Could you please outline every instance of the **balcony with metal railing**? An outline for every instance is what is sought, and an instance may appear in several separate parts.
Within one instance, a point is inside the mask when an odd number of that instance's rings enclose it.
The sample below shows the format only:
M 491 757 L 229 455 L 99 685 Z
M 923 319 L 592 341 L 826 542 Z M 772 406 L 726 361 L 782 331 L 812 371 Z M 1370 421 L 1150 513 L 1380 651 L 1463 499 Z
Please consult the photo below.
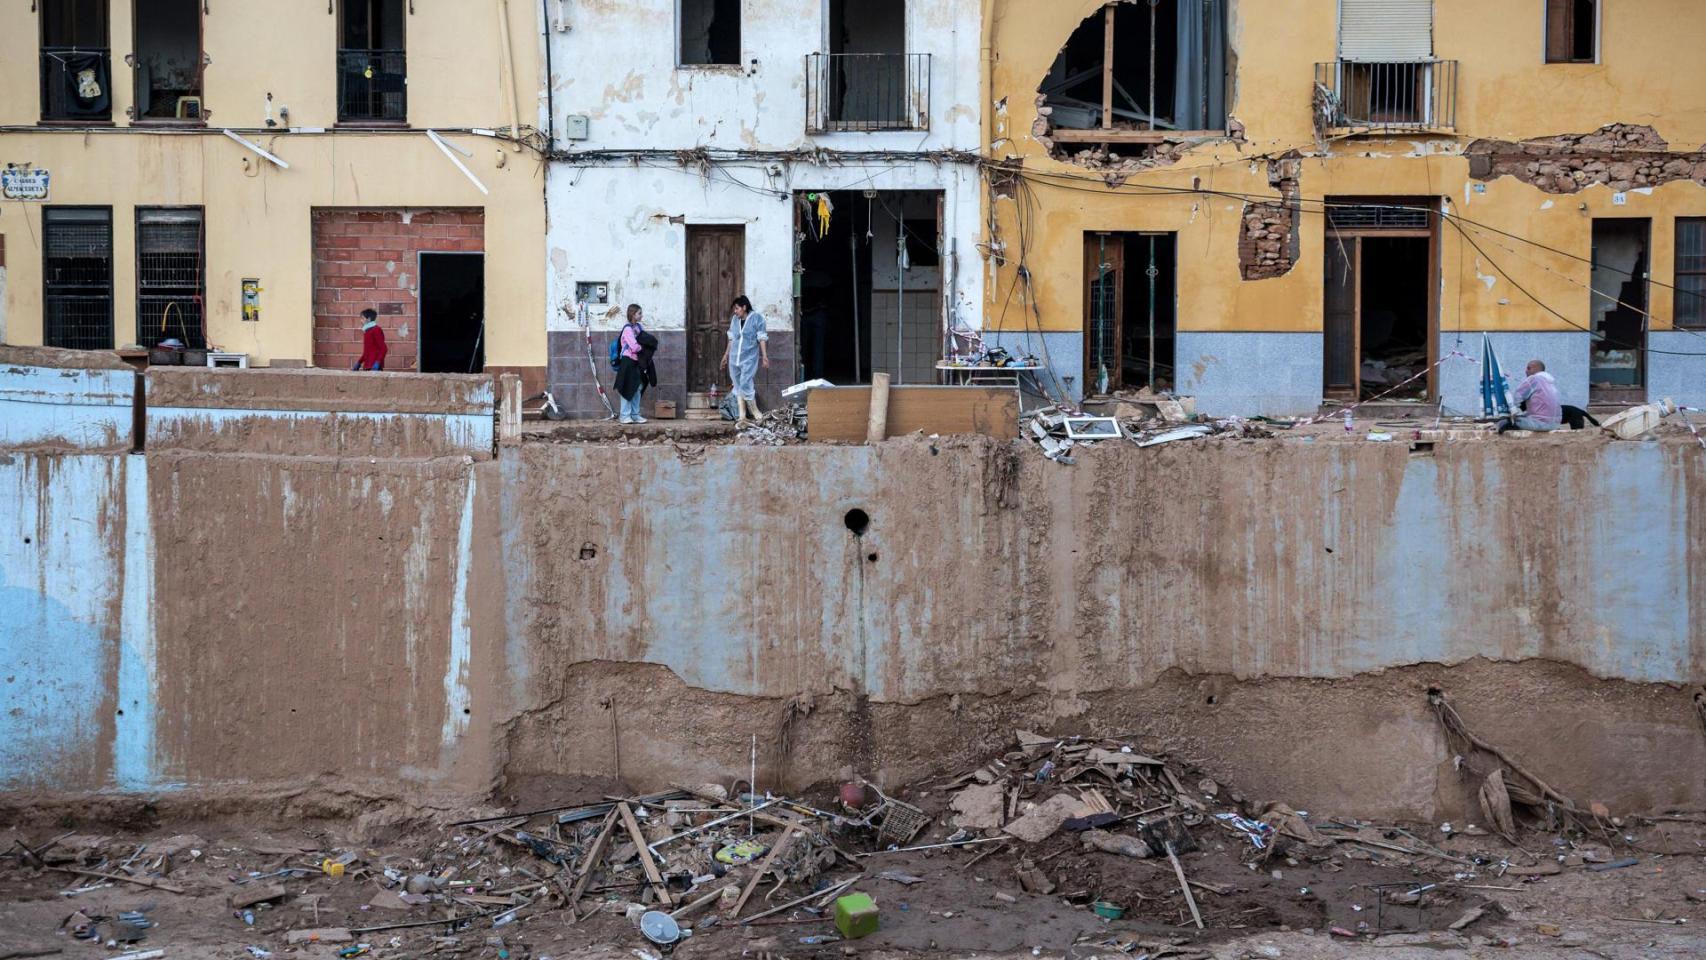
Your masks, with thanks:
M 356 124 L 378 123 L 402 124 L 407 122 L 406 56 L 404 50 L 340 49 L 338 55 L 338 122 Z
M 72 47 L 43 47 L 40 52 L 41 104 L 41 120 L 49 122 L 102 122 L 111 120 L 110 53 L 106 48 Z
M 1377 62 L 1343 60 L 1316 64 L 1316 104 L 1319 126 L 1336 130 L 1399 131 L 1454 130 L 1457 122 L 1458 61 L 1446 60 Z
M 931 54 L 856 53 L 832 54 L 815 53 L 806 56 L 807 133 L 927 130 L 929 125 Z

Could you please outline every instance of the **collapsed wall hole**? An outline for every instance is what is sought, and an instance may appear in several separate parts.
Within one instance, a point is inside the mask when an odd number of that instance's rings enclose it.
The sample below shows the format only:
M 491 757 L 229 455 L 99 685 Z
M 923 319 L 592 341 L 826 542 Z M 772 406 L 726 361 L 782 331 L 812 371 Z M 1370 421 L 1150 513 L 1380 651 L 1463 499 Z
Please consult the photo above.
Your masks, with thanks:
M 597 549 L 596 545 L 590 542 L 584 542 L 579 551 L 579 559 L 584 561 L 595 559 L 597 555 Z
M 844 523 L 847 529 L 857 537 L 862 537 L 868 528 L 870 519 L 865 510 L 858 508 L 853 508 L 844 515 Z
M 1038 122 L 1034 133 L 1045 140 L 1056 158 L 1095 165 L 1126 160 L 1169 162 L 1190 145 L 1179 141 L 1227 130 L 1226 108 L 1228 48 L 1224 5 L 1207 0 L 1113 0 L 1086 18 L 1067 40 L 1038 89 Z

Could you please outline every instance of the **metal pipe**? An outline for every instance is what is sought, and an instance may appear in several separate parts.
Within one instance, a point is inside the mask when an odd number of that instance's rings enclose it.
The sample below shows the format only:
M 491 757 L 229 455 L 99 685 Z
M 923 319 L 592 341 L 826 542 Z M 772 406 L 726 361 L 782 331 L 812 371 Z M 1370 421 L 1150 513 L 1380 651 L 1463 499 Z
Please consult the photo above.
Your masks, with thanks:
M 519 122 L 519 114 L 508 11 L 508 0 L 497 0 L 497 14 L 499 22 L 500 48 L 500 77 L 505 90 L 505 100 L 511 120 L 511 135 L 514 139 L 513 148 L 515 152 L 520 152 L 521 148 L 519 141 L 521 134 Z

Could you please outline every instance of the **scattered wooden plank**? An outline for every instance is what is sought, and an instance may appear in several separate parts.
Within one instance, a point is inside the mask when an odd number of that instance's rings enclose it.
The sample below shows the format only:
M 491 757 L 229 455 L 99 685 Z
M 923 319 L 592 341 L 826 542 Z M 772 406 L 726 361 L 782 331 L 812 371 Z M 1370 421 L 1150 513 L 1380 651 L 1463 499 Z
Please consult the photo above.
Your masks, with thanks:
M 625 801 L 617 804 L 616 810 L 637 847 L 637 851 L 643 868 L 655 894 L 663 908 L 667 909 L 674 906 L 674 902 L 652 857 L 646 837 L 640 829 L 631 808 Z
M 232 894 L 227 901 L 232 909 L 241 909 L 263 902 L 282 898 L 286 896 L 288 891 L 282 883 L 272 883 L 253 887 L 248 887 Z
M 821 896 L 832 897 L 856 882 L 861 876 L 855 876 L 835 885 L 820 893 L 811 893 L 785 903 L 740 922 L 740 925 L 748 925 L 758 920 L 786 910 Z
M 51 870 L 92 878 L 111 880 L 179 894 L 187 892 L 183 887 L 157 879 L 133 877 L 127 875 L 59 866 L 50 866 Z
M 788 831 L 771 849 L 747 884 L 736 903 L 731 917 L 738 918 L 740 912 L 762 878 L 783 851 L 789 847 L 797 835 L 795 831 Z
M 575 915 L 577 905 L 584 893 L 596 868 L 601 862 L 605 849 L 618 821 L 618 815 L 614 807 L 607 815 L 594 843 L 579 866 L 579 876 L 569 896 L 568 905 L 571 915 Z
M 895 437 L 920 432 L 927 434 L 980 434 L 998 439 L 1012 439 L 1018 437 L 1019 393 L 1015 387 L 979 386 L 890 385 L 885 435 Z M 866 442 L 870 425 L 871 387 L 848 387 L 815 388 L 808 395 L 808 433 L 814 441 Z

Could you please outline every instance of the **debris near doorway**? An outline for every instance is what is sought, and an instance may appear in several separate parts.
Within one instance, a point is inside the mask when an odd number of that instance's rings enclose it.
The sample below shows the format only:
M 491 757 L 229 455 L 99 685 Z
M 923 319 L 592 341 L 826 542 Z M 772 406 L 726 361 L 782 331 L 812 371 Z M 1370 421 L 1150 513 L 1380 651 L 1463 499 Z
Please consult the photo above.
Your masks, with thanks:
M 803 404 L 787 403 L 770 411 L 757 421 L 748 421 L 737 426 L 737 442 L 749 445 L 776 446 L 805 441 L 806 435 L 806 414 Z
M 1040 447 L 1045 458 L 1069 465 L 1075 463 L 1070 451 L 1079 446 L 1124 439 L 1144 448 L 1180 441 L 1222 436 L 1233 439 L 1269 439 L 1275 436 L 1272 428 L 1289 426 L 1268 420 L 1233 417 L 1209 421 L 1194 413 L 1193 398 L 1167 398 L 1143 392 L 1129 398 L 1118 397 L 1111 403 L 1112 414 L 1105 416 L 1086 415 L 1089 409 L 1106 405 L 1088 401 L 1083 412 L 1056 405 L 1027 412 L 1022 432 Z

